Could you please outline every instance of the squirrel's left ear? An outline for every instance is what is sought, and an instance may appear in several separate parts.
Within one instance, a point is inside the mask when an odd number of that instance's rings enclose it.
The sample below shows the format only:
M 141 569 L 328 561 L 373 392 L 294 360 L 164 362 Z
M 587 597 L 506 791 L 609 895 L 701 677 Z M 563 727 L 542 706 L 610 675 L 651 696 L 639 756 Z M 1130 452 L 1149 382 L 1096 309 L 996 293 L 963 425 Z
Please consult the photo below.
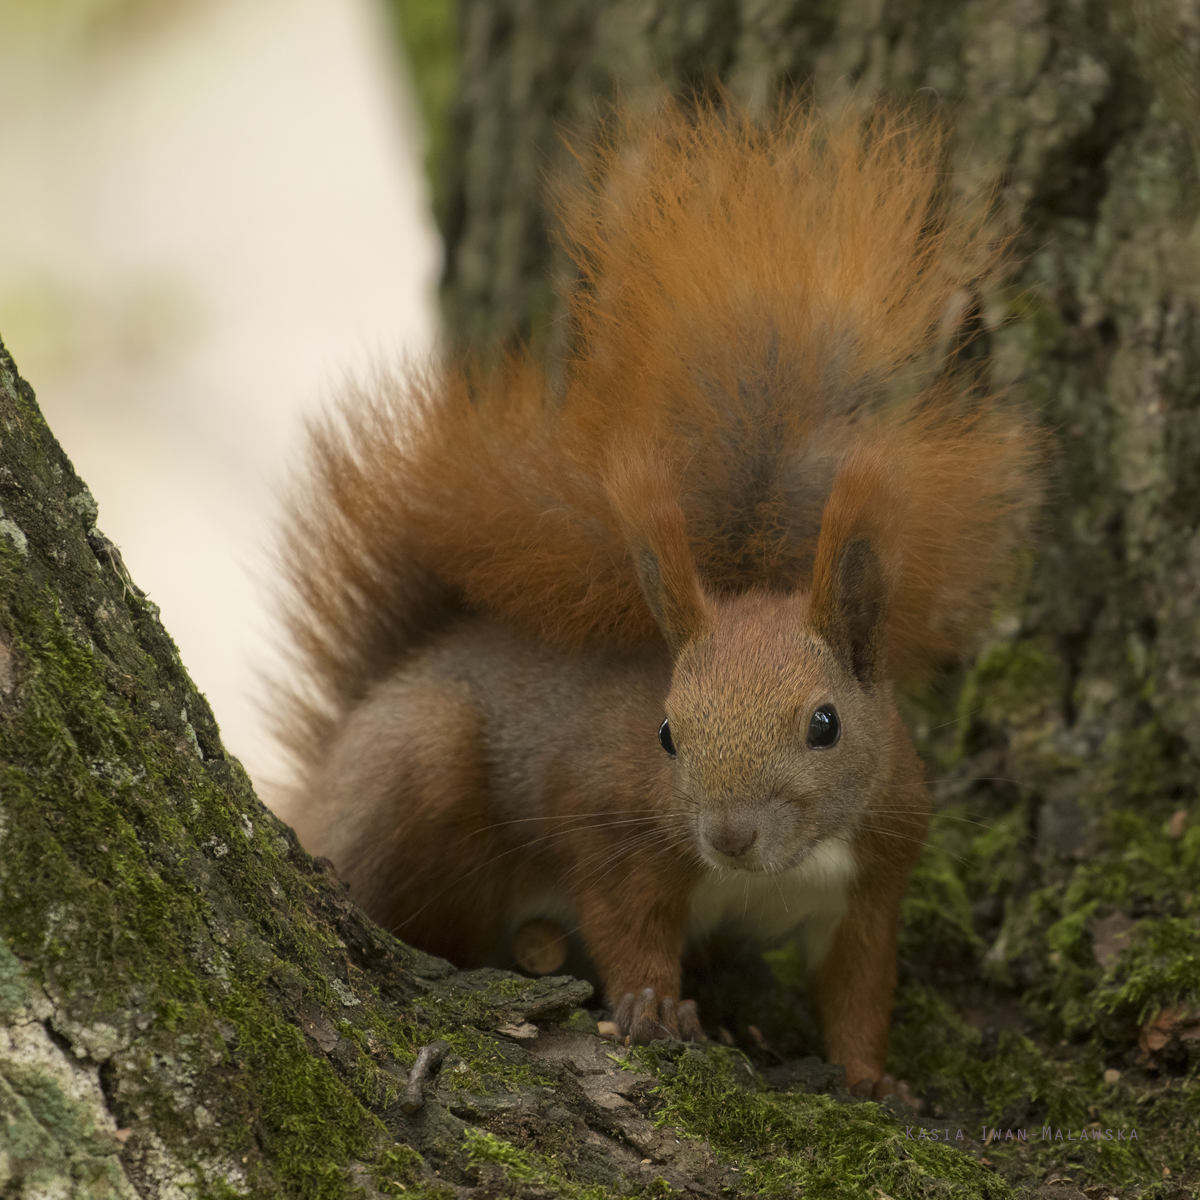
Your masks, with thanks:
M 810 618 L 815 629 L 850 668 L 855 677 L 865 684 L 874 684 L 882 671 L 883 636 L 888 604 L 888 589 L 879 559 L 869 539 L 860 536 L 842 544 L 834 554 L 818 555 L 811 598 Z
M 869 686 L 882 677 L 885 669 L 885 639 L 892 596 L 892 582 L 899 573 L 899 534 L 905 519 L 904 489 L 894 486 L 893 471 L 884 455 L 876 450 L 855 454 L 840 465 L 822 515 L 810 593 L 809 622 L 862 683 Z

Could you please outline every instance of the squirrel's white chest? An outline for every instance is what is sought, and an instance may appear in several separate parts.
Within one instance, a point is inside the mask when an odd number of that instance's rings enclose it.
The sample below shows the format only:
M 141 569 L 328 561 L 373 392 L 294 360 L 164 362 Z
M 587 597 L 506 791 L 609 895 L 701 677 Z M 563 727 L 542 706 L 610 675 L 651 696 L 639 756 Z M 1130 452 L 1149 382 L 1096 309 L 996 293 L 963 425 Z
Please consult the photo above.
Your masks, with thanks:
M 844 840 L 826 839 L 818 843 L 803 862 L 790 870 L 767 875 L 733 870 L 724 872 L 710 871 L 693 892 L 687 927 L 688 942 L 700 941 L 716 933 L 732 935 L 766 947 L 799 932 L 809 968 L 816 968 L 826 955 L 836 926 L 846 910 L 848 889 L 857 865 L 849 845 Z

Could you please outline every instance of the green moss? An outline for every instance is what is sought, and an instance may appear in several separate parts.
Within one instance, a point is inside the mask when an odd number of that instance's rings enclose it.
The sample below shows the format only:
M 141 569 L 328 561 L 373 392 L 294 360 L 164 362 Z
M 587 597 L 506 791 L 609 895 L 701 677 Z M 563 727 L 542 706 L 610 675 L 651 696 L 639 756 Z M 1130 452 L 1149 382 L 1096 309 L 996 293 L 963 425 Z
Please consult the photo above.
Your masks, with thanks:
M 1063 1066 L 1045 1059 L 1030 1040 L 1007 1031 L 998 1038 L 996 1048 L 985 1052 L 980 1031 L 962 1019 L 947 1001 L 931 989 L 915 983 L 906 985 L 898 995 L 888 1070 L 918 1086 L 927 1099 L 943 1111 L 972 1111 L 977 1107 L 983 1120 L 996 1122 L 1020 1100 L 1054 1109 L 1062 1122 L 1081 1121 L 1087 1107 L 1079 1100 L 1072 1073 L 1064 1074 Z
M 659 1121 L 706 1139 L 726 1161 L 739 1167 L 745 1189 L 762 1196 L 876 1197 L 880 1191 L 898 1199 L 925 1196 L 928 1182 L 935 1179 L 960 1187 L 963 1197 L 1004 1197 L 1012 1194 L 1003 1181 L 957 1149 L 916 1135 L 876 1104 L 841 1105 L 826 1096 L 753 1093 L 736 1084 L 730 1052 L 714 1048 L 705 1053 L 684 1054 L 675 1059 L 675 1073 L 658 1085 Z
M 477 1170 L 481 1167 L 492 1165 L 498 1166 L 501 1177 L 511 1185 L 531 1184 L 565 1200 L 604 1200 L 614 1194 L 611 1190 L 595 1185 L 583 1185 L 572 1180 L 565 1172 L 563 1166 L 544 1155 L 517 1148 L 509 1142 L 486 1131 L 469 1127 L 464 1133 L 463 1150 L 470 1168 Z
M 379 1009 L 369 1009 L 362 1014 L 363 1027 L 380 1040 L 384 1049 L 402 1065 L 412 1066 L 420 1048 L 436 1040 L 446 1041 L 454 1054 L 463 1060 L 467 1069 L 445 1076 L 449 1087 L 479 1095 L 514 1093 L 533 1086 L 552 1086 L 553 1081 L 538 1074 L 525 1062 L 514 1061 L 503 1053 L 500 1040 L 473 1026 L 447 1001 L 424 996 L 419 1002 L 407 1007 L 398 1014 L 391 1014 Z
M 19 961 L 4 940 L 0 937 L 0 1019 L 6 1019 L 13 1016 L 23 1008 L 27 999 L 27 989 L 23 979 Z
M 278 1176 L 302 1195 L 321 1199 L 344 1195 L 345 1165 L 353 1160 L 372 1160 L 385 1134 L 383 1124 L 369 1112 L 361 1100 L 333 1071 L 328 1063 L 311 1055 L 300 1031 L 277 1012 L 266 1011 L 260 1002 L 226 1011 L 239 1030 L 240 1087 L 244 1108 L 257 1116 L 257 1136 Z
M 598 1024 L 595 1018 L 585 1009 L 574 1009 L 563 1024 L 565 1028 L 573 1032 L 594 1035 L 598 1033 Z
M 1102 748 L 1103 768 L 1088 798 L 1094 808 L 1113 808 L 1119 810 L 1145 810 L 1148 805 L 1165 815 L 1186 791 L 1186 774 L 1180 747 L 1157 720 L 1149 720 L 1132 728 L 1110 734 Z
M 966 1081 L 971 1062 L 977 1055 L 982 1038 L 980 1032 L 964 1022 L 943 997 L 924 985 L 909 982 L 897 990 L 887 1070 L 910 1083 L 930 1102 L 951 1110 L 962 1104 L 969 1096 Z
M 773 980 L 777 987 L 785 991 L 799 990 L 805 986 L 807 975 L 803 954 L 795 943 L 789 943 L 779 948 L 764 952 L 763 957 L 769 967 Z
M 1200 1087 L 1194 1079 L 1148 1092 L 1128 1084 L 1112 1087 L 1102 1081 L 1103 1057 L 1095 1044 L 1072 1048 L 1063 1058 L 1049 1055 L 1028 1038 L 1006 1030 L 991 1048 L 984 1048 L 979 1031 L 962 1020 L 944 999 L 920 985 L 909 985 L 899 995 L 889 1070 L 917 1083 L 926 1100 L 940 1108 L 969 1114 L 987 1127 L 1024 1127 L 1030 1140 L 1024 1144 L 1002 1143 L 987 1151 L 1017 1177 L 1044 1178 L 1064 1166 L 1084 1172 L 1085 1178 L 1112 1184 L 1142 1178 L 1168 1164 L 1179 1175 L 1194 1170 L 1196 1155 L 1194 1136 L 1200 1125 Z M 1137 1141 L 1092 1137 L 1091 1130 L 1138 1130 Z M 1044 1128 L 1063 1132 L 1063 1140 L 1043 1139 Z M 1084 1153 L 1079 1136 L 1085 1129 L 1090 1142 Z
M 985 895 L 1008 896 L 1024 873 L 1025 857 L 1028 847 L 1029 818 L 1026 803 L 1019 802 L 1014 808 L 989 822 L 979 822 L 963 814 L 961 821 L 971 827 L 969 843 L 962 851 L 964 857 L 963 874 L 971 900 L 978 900 Z M 934 839 L 946 826 L 948 818 L 953 818 L 956 814 L 939 814 L 933 825 Z M 961 836 L 964 828 L 960 826 L 947 832 Z
M 427 1173 L 424 1161 L 419 1153 L 406 1144 L 396 1143 L 380 1153 L 376 1160 L 374 1182 L 377 1189 L 385 1194 L 409 1197 L 419 1197 L 423 1200 L 440 1200 L 441 1196 L 453 1197 L 455 1190 L 445 1185 L 429 1184 L 425 1177 Z
M 959 696 L 957 738 L 953 756 L 955 760 L 975 750 L 979 729 L 981 725 L 1036 727 L 1045 711 L 1056 703 L 1062 691 L 1065 674 L 1061 661 L 1047 643 L 1031 640 L 994 643 L 983 652 L 967 676 Z
M 1109 740 L 1088 776 L 1079 819 L 1089 831 L 1085 858 L 1032 860 L 1028 798 L 989 821 L 963 804 L 936 815 L 903 915 L 902 944 L 905 961 L 923 968 L 948 940 L 959 939 L 954 959 L 964 968 L 976 1005 L 989 994 L 1009 1014 L 1023 1011 L 1029 1036 L 1005 1030 L 988 1034 L 962 1017 L 950 994 L 928 987 L 928 971 L 910 972 L 897 996 L 888 1069 L 904 1079 L 938 1112 L 976 1114 L 980 1122 L 1028 1128 L 1031 1141 L 990 1146 L 988 1154 L 1010 1180 L 1039 1180 L 1068 1169 L 1074 1178 L 1108 1186 L 1160 1177 L 1165 1164 L 1175 1180 L 1195 1178 L 1198 1164 L 1195 1146 L 1200 1110 L 1194 1060 L 1182 1075 L 1128 1072 L 1138 1028 L 1164 1007 L 1200 1007 L 1200 934 L 1195 919 L 1200 882 L 1200 833 L 1170 827 L 1169 815 L 1178 807 L 1179 758 L 1153 720 Z M 1035 726 L 1046 720 L 1035 693 L 1058 675 L 1036 656 L 992 653 L 972 685 L 988 722 L 1004 722 L 1007 705 Z M 1129 930 L 1123 951 L 1103 965 L 1096 959 L 1096 923 L 1117 912 L 1147 914 Z M 973 910 L 990 896 L 1004 901 L 1004 919 L 982 960 L 967 931 L 979 928 Z M 1117 1084 L 1105 1083 L 1102 1073 L 1115 1061 L 1126 1069 Z M 1137 1141 L 1104 1138 L 1109 1129 L 1138 1130 Z M 1044 1124 L 1054 1140 L 1041 1141 Z
M 970 899 L 963 877 L 960 857 L 947 848 L 947 843 L 958 840 L 949 814 L 938 814 L 934 826 L 941 826 L 942 838 L 931 837 L 914 871 L 902 904 L 900 954 L 908 969 L 930 970 L 940 966 L 961 969 L 977 960 L 983 944 L 974 930 Z
M 1099 827 L 1100 850 L 1090 860 L 1077 864 L 1068 876 L 1024 894 L 1009 912 L 995 966 L 1021 958 L 1027 986 L 1024 996 L 1025 1009 L 1051 1036 L 1087 1034 L 1104 1013 L 1136 1008 L 1139 1021 L 1153 1008 L 1175 1003 L 1200 1004 L 1200 943 L 1193 918 L 1182 916 L 1200 889 L 1200 833 L 1190 829 L 1182 838 L 1170 838 L 1161 823 L 1125 810 L 1104 814 Z M 1095 957 L 1091 927 L 1100 914 L 1118 909 L 1139 909 L 1151 914 L 1131 934 L 1128 946 L 1104 972 Z
M 1105 974 L 1092 1000 L 1093 1012 L 1113 1012 L 1126 1008 L 1135 1012 L 1140 1023 L 1164 1008 L 1175 1005 L 1200 1009 L 1200 932 L 1194 918 L 1165 918 L 1160 920 L 1140 922 L 1131 932 L 1129 946 Z

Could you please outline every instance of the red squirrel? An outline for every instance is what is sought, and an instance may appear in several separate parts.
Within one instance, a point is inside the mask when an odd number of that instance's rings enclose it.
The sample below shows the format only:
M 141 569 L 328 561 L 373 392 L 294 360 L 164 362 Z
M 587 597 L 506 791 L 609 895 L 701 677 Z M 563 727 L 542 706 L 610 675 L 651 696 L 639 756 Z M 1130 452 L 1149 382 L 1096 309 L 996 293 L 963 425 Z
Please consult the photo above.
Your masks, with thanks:
M 762 122 L 731 105 L 663 106 L 652 116 L 622 115 L 577 161 L 580 179 L 559 189 L 562 238 L 577 268 L 564 296 L 572 348 L 554 377 L 526 350 L 491 368 L 454 360 L 356 387 L 312 429 L 308 467 L 292 499 L 282 544 L 297 675 L 284 692 L 278 725 L 299 769 L 281 809 L 310 851 L 329 857 L 366 911 L 405 940 L 463 966 L 512 965 L 519 930 L 569 928 L 583 941 L 622 1039 L 701 1038 L 700 1013 L 679 994 L 685 945 L 720 930 L 768 943 L 797 938 L 809 969 L 829 1059 L 861 1090 L 883 1090 L 901 896 L 926 834 L 929 806 L 923 771 L 893 699 L 893 682 L 912 681 L 955 652 L 983 617 L 1038 491 L 1034 430 L 954 361 L 970 296 L 1004 259 L 988 196 L 960 195 L 946 174 L 946 134 L 906 111 L 832 115 L 797 104 Z

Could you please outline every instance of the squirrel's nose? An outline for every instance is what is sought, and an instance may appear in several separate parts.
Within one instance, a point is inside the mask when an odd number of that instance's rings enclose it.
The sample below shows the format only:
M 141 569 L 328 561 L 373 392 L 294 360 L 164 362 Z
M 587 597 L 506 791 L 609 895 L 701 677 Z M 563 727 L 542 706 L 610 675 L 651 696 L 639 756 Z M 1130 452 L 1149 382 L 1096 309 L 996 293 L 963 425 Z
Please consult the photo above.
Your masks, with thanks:
M 730 857 L 737 857 L 747 852 L 756 842 L 758 835 L 758 829 L 732 826 L 724 826 L 710 836 L 710 843 L 715 850 Z

